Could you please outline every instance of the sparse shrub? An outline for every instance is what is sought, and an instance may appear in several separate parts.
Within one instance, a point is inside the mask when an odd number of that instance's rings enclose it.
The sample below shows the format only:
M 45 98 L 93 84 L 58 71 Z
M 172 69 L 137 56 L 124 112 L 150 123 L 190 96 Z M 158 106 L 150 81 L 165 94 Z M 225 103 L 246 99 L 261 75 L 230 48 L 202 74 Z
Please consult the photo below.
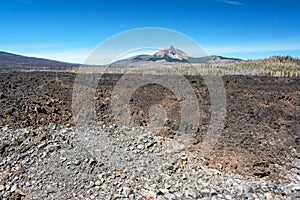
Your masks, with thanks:
M 11 118 L 11 114 L 9 112 L 6 116 L 6 119 L 10 119 Z
M 69 85 L 63 84 L 62 83 L 62 87 L 65 89 L 68 89 L 69 87 Z
M 15 137 L 14 142 L 16 145 L 19 145 L 23 142 L 19 139 L 21 138 L 16 138 Z

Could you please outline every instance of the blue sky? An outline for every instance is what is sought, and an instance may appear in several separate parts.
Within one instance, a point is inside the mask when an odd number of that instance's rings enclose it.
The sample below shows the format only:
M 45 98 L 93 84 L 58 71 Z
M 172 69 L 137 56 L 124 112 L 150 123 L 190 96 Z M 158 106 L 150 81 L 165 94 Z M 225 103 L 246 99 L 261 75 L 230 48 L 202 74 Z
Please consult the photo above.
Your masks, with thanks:
M 237 57 L 246 59 L 268 57 L 274 55 L 289 55 L 300 58 L 300 0 L 200 0 L 196 1 L 160 0 L 145 1 L 139 0 L 118 1 L 112 0 L 95 1 L 89 0 L 82 1 L 78 0 L 0 0 L 0 51 L 6 51 L 26 55 L 42 57 L 72 62 L 82 62 L 97 45 L 111 36 L 130 29 L 145 27 L 161 27 L 175 30 L 185 34 L 197 41 L 209 54 Z

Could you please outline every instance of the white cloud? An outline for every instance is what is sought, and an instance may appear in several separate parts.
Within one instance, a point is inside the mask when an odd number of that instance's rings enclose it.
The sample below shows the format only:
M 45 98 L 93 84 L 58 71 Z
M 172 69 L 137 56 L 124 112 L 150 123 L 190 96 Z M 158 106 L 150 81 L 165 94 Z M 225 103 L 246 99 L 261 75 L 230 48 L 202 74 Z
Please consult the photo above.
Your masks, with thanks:
M 31 4 L 32 2 L 29 0 L 16 0 L 19 2 L 27 4 Z
M 225 3 L 231 5 L 240 6 L 245 4 L 243 3 L 238 1 L 230 0 L 216 0 L 219 2 Z

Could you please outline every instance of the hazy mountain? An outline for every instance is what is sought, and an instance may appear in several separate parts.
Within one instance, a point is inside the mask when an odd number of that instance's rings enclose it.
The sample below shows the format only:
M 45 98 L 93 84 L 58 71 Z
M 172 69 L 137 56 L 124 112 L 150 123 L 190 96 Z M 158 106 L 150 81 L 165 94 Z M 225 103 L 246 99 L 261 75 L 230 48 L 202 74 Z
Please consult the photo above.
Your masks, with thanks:
M 157 62 L 157 61 L 162 62 L 174 62 L 195 63 L 223 63 L 243 61 L 240 59 L 234 58 L 230 58 L 219 56 L 208 56 L 196 58 L 195 57 L 191 57 L 186 53 L 182 50 L 178 49 L 171 45 L 168 49 L 164 49 L 151 55 L 144 55 L 146 54 L 134 56 L 126 59 L 120 60 L 116 62 L 111 64 L 111 66 L 117 66 L 119 67 L 123 65 L 127 66 L 131 63 L 142 62 L 150 61 Z
M 149 68 L 153 67 L 157 68 L 164 67 L 169 64 L 176 65 L 176 63 L 188 64 L 191 63 L 225 63 L 238 62 L 243 60 L 232 58 L 228 58 L 220 56 L 209 56 L 197 58 L 191 57 L 183 51 L 174 47 L 175 46 L 170 46 L 169 48 L 159 51 L 152 55 L 145 55 L 145 54 L 133 56 L 133 57 L 117 61 L 109 65 L 112 67 L 125 69 L 129 67 L 139 66 L 143 68 Z M 81 64 L 75 64 L 57 61 L 46 59 L 31 57 L 24 56 L 0 51 L 0 71 L 25 70 L 69 70 L 79 68 Z
M 225 57 L 221 56 L 213 55 L 212 56 L 208 56 L 196 58 L 194 57 L 190 57 L 186 60 L 188 60 L 188 62 L 193 63 L 225 63 L 238 62 L 243 61 L 242 59 L 234 58 Z
M 0 51 L 0 69 L 1 71 L 22 70 L 59 70 L 70 69 L 75 68 L 79 66 L 79 64 L 75 64 L 57 61 L 46 59 L 32 57 L 28 57 Z

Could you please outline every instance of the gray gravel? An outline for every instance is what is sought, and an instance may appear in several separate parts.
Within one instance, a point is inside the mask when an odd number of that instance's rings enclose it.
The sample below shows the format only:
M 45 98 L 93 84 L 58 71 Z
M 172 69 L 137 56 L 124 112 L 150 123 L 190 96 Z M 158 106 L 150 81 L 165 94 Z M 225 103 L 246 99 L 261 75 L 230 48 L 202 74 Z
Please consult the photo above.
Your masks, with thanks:
M 225 173 L 202 166 L 197 159 L 197 152 L 190 152 L 188 148 L 174 140 L 157 136 L 150 130 L 139 127 L 129 127 L 113 125 L 108 126 L 102 123 L 100 125 L 78 127 L 50 125 L 46 127 L 34 128 L 30 127 L 17 130 L 4 126 L 0 132 L 1 136 L 0 149 L 1 156 L 0 167 L 0 199 L 92 199 L 132 199 L 137 200 L 156 199 L 160 200 L 185 199 L 300 199 L 299 155 L 295 154 L 293 158 L 293 164 L 287 173 L 286 179 L 274 181 L 263 179 L 246 178 L 232 173 Z

